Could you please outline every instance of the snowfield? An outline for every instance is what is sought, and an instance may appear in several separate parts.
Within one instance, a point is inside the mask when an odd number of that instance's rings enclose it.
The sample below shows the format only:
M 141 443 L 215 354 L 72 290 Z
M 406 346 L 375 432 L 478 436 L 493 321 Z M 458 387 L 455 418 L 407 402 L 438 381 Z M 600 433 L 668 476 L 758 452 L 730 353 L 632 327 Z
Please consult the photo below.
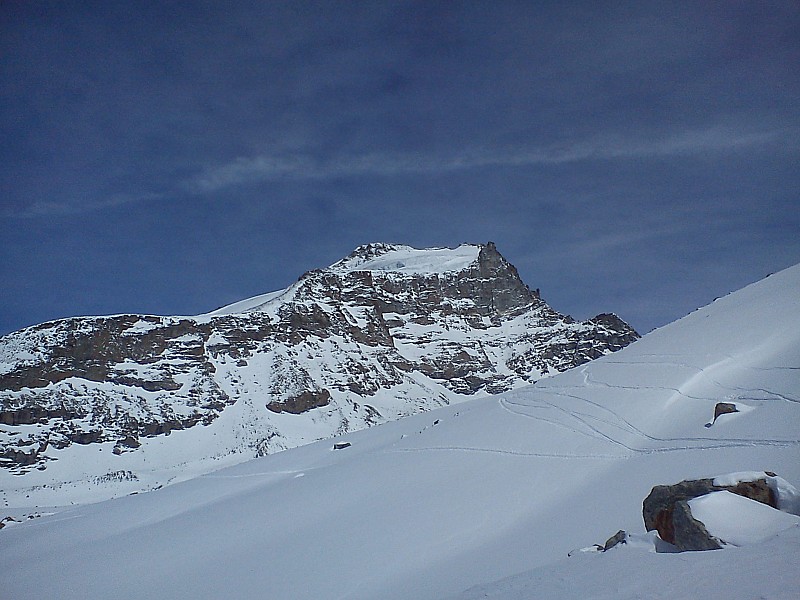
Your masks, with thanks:
M 800 585 L 800 519 L 722 492 L 697 501 L 698 511 L 723 515 L 708 528 L 729 533 L 739 520 L 761 520 L 766 526 L 742 533 L 738 546 L 710 552 L 655 554 L 653 536 L 643 534 L 642 501 L 654 485 L 701 477 L 746 478 L 749 472 L 773 471 L 794 486 L 800 485 L 800 266 L 795 266 L 721 299 L 619 351 L 525 388 L 449 406 L 344 436 L 267 456 L 153 491 L 75 507 L 33 507 L 7 512 L 19 519 L 0 531 L 0 571 L 4 598 L 75 598 L 407 599 L 656 598 L 675 600 L 701 598 L 795 598 Z M 633 534 L 631 542 L 602 553 L 570 551 L 603 542 L 621 528 Z M 713 418 L 717 402 L 733 403 L 739 411 Z M 348 442 L 351 446 L 334 450 L 334 442 Z
M 354 271 L 388 271 L 409 274 L 430 274 L 462 271 L 476 262 L 480 251 L 480 246 L 469 244 L 463 244 L 454 249 L 446 248 L 435 248 L 419 249 L 404 245 L 394 245 L 374 244 L 381 254 L 370 258 L 358 257 L 349 257 L 335 263 L 329 268 L 333 271 L 342 274 Z

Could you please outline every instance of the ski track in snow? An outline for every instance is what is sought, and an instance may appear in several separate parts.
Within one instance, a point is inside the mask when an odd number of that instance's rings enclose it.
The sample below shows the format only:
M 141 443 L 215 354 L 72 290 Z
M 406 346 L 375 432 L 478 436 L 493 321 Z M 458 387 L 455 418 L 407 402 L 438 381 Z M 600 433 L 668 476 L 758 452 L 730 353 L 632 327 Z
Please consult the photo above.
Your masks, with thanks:
M 541 458 L 604 460 L 628 460 L 637 455 L 651 455 L 702 450 L 716 450 L 749 447 L 784 447 L 800 445 L 800 441 L 760 441 L 754 442 L 724 443 L 690 446 L 680 446 L 644 449 L 630 447 L 620 442 L 617 443 L 631 452 L 631 454 L 573 453 L 535 452 L 514 451 L 496 448 L 487 448 L 464 446 L 436 446 L 409 448 L 395 448 L 385 452 L 390 453 L 417 453 L 442 451 L 484 453 L 524 457 Z
M 611 389 L 634 390 L 644 390 L 667 391 L 673 392 L 673 396 L 678 396 L 695 400 L 713 400 L 712 398 L 690 395 L 683 391 L 680 387 L 676 388 L 665 386 L 639 385 L 624 386 L 616 384 L 612 384 L 592 378 L 588 372 L 584 372 L 584 382 L 587 387 L 602 387 Z M 698 377 L 704 374 L 704 370 L 702 370 L 686 382 L 685 386 L 688 386 L 695 382 Z M 581 389 L 577 386 L 573 386 L 577 389 Z
M 609 460 L 618 460 L 626 457 L 624 455 L 602 454 L 593 453 L 589 454 L 558 453 L 540 452 L 530 452 L 516 451 L 493 448 L 485 448 L 462 446 L 432 446 L 430 447 L 402 448 L 396 448 L 385 451 L 388 453 L 413 453 L 443 451 L 485 453 L 524 457 L 545 458 L 574 459 Z
M 582 416 L 595 419 L 624 431 L 628 431 L 653 442 L 690 442 L 695 441 L 702 442 L 706 441 L 719 442 L 719 438 L 703 437 L 704 436 L 664 438 L 651 435 L 643 431 L 614 411 L 590 400 L 576 395 L 554 392 L 554 395 L 564 396 L 581 401 L 608 412 L 625 424 L 626 428 L 616 423 L 601 419 L 595 415 L 591 415 L 564 408 L 549 402 L 537 398 L 537 400 L 573 418 L 582 422 L 591 429 L 595 429 L 583 420 Z M 726 438 L 730 441 L 735 443 L 731 446 L 755 446 L 759 445 L 782 446 L 789 446 L 800 445 L 800 440 L 774 440 L 760 438 L 756 439 L 736 438 Z M 534 408 L 531 404 L 517 403 L 501 397 L 497 402 L 516 406 Z M 628 449 L 636 452 L 647 451 L 649 449 L 642 449 L 630 448 L 620 441 L 612 440 Z M 532 418 L 537 418 L 519 411 L 515 411 L 505 406 L 506 410 L 515 414 Z M 709 446 L 694 446 L 690 448 L 678 448 L 681 449 L 701 449 Z M 601 434 L 603 438 L 607 438 L 606 434 Z
M 304 476 L 307 472 L 314 469 L 299 469 L 297 470 L 284 470 L 238 474 L 224 474 L 210 473 L 199 476 L 204 479 L 244 479 L 260 477 L 267 478 L 275 476 L 289 475 L 293 475 L 296 477 Z
M 562 407 L 539 396 L 534 397 L 533 403 L 515 402 L 506 398 L 498 398 L 498 404 L 506 411 L 520 417 L 549 422 L 579 434 L 613 444 L 635 454 L 650 454 L 690 450 L 769 446 L 776 447 L 793 447 L 800 446 L 800 440 L 792 440 L 729 438 L 723 441 L 715 438 L 701 436 L 685 437 L 660 437 L 649 434 L 634 425 L 618 413 L 607 407 L 580 396 L 547 390 L 554 395 L 569 398 L 585 403 L 610 414 L 616 421 L 607 420 L 596 415 Z M 587 421 L 588 419 L 605 424 L 626 433 L 635 435 L 647 441 L 662 444 L 682 444 L 675 446 L 663 446 L 656 448 L 644 448 L 631 446 L 602 431 Z M 561 421 L 544 418 L 539 415 L 533 415 L 511 407 L 516 407 L 532 409 L 541 408 L 553 409 L 582 424 L 590 431 L 568 425 Z M 541 404 L 537 408 L 536 403 Z
M 762 401 L 768 401 L 776 398 L 787 402 L 796 403 L 800 403 L 800 399 L 793 398 L 777 392 L 763 388 L 745 388 L 743 387 L 726 385 L 716 381 L 712 380 L 714 384 L 723 389 L 734 392 L 742 392 L 746 393 L 761 392 L 768 396 L 772 396 L 775 398 L 753 397 L 741 397 L 741 399 L 746 399 Z
M 519 403 L 512 402 L 505 399 L 498 400 L 500 406 L 509 413 L 535 420 L 543 420 L 561 426 L 578 434 L 608 442 L 628 450 L 633 450 L 620 441 L 613 438 L 600 431 L 595 427 L 586 422 L 580 415 L 584 413 L 579 413 L 559 406 L 555 404 L 541 399 L 536 400 L 540 402 L 547 408 L 553 409 L 564 414 L 569 418 L 573 418 L 581 423 L 593 433 L 589 433 L 580 429 L 568 426 L 566 423 L 555 420 L 543 418 L 512 409 L 509 406 L 525 406 L 535 408 L 535 406 Z

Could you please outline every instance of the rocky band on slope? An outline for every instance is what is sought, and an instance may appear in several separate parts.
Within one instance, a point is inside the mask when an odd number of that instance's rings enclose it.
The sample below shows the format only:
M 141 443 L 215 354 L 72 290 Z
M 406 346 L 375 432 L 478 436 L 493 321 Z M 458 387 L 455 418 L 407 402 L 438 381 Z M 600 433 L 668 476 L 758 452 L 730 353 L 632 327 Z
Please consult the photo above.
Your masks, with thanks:
M 71 453 L 92 445 L 107 451 L 79 470 L 82 478 L 124 473 L 131 478 L 147 459 L 149 441 L 164 440 L 152 449 L 159 467 L 175 467 L 181 461 L 216 459 L 239 452 L 241 460 L 337 435 L 482 394 L 497 393 L 519 387 L 624 347 L 640 337 L 629 325 L 610 313 L 580 323 L 555 311 L 521 281 L 516 269 L 490 244 L 420 250 L 400 245 L 368 244 L 326 269 L 308 272 L 286 290 L 254 298 L 196 317 L 133 315 L 69 318 L 30 327 L 0 338 L 0 466 L 12 473 L 33 475 L 79 458 Z M 177 448 L 171 464 L 163 448 Z

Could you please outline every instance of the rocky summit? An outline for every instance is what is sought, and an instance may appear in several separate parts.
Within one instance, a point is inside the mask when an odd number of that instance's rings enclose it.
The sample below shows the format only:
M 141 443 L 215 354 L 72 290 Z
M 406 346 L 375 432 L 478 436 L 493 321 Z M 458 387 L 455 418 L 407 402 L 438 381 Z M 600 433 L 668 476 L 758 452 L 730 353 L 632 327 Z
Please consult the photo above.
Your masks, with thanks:
M 217 463 L 245 459 L 345 433 L 482 394 L 492 394 L 516 388 L 622 348 L 640 336 L 614 314 L 602 314 L 582 323 L 555 311 L 521 280 L 515 268 L 490 244 L 420 250 L 402 245 L 368 244 L 325 269 L 308 272 L 287 289 L 253 298 L 195 317 L 134 315 L 70 318 L 30 327 L 0 338 L 0 471 L 17 475 L 33 487 L 125 480 L 138 490 L 178 478 L 185 465 L 207 472 Z

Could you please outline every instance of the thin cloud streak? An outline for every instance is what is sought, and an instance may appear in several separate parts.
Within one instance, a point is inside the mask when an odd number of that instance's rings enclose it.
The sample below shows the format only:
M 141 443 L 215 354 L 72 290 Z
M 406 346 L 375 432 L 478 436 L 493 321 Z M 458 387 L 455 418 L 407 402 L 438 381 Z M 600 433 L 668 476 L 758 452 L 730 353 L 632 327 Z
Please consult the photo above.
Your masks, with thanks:
M 67 216 L 87 213 L 124 205 L 133 204 L 165 198 L 167 194 L 161 193 L 149 193 L 140 195 L 124 194 L 117 194 L 94 201 L 73 203 L 52 201 L 40 201 L 20 209 L 9 208 L 0 213 L 5 218 L 27 219 L 54 216 Z
M 566 164 L 588 160 L 603 160 L 681 156 L 705 152 L 721 152 L 767 144 L 784 139 L 795 139 L 786 130 L 754 132 L 743 132 L 721 127 L 691 131 L 656 140 L 634 140 L 610 136 L 573 144 L 559 144 L 525 150 L 497 150 L 481 149 L 445 158 L 421 154 L 369 154 L 337 158 L 325 161 L 301 154 L 278 156 L 263 155 L 250 158 L 241 157 L 230 163 L 208 170 L 184 185 L 194 193 L 207 193 L 238 185 L 286 178 L 307 180 L 346 176 L 371 175 L 384 176 L 446 172 L 493 166 L 542 166 Z
M 285 179 L 308 180 L 358 176 L 386 176 L 445 173 L 475 168 L 512 166 L 554 166 L 584 161 L 685 156 L 705 152 L 722 152 L 784 141 L 787 148 L 795 147 L 798 136 L 788 130 L 745 132 L 723 127 L 716 127 L 700 130 L 688 131 L 661 139 L 637 140 L 610 135 L 572 144 L 558 144 L 532 149 L 501 150 L 477 149 L 448 157 L 429 155 L 423 153 L 365 154 L 324 160 L 301 154 L 278 156 L 263 155 L 250 158 L 241 157 L 227 164 L 209 169 L 172 190 L 158 193 L 132 194 L 121 193 L 93 201 L 38 201 L 26 207 L 8 208 L 2 212 L 2 217 L 18 219 L 84 214 L 124 205 L 162 199 L 182 193 L 206 194 L 241 185 Z

